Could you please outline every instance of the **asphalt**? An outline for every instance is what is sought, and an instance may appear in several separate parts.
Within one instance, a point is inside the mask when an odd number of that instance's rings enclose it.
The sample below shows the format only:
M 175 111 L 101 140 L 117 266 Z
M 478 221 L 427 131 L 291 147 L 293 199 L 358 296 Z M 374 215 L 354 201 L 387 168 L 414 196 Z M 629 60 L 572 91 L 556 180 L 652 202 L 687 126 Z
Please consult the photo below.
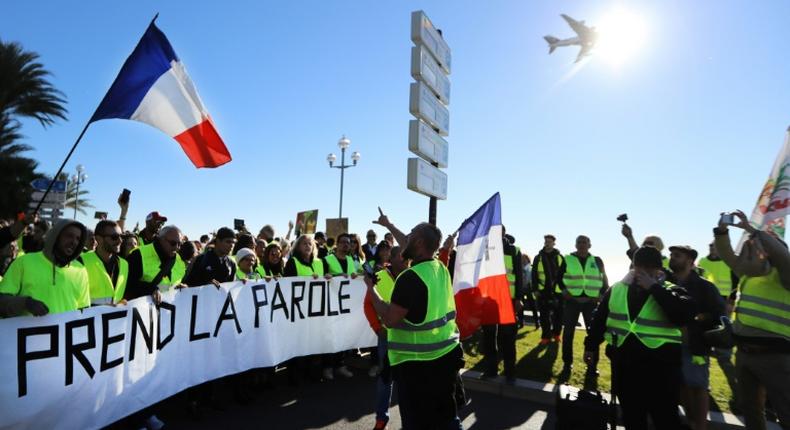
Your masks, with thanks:
M 327 382 L 304 382 L 298 386 L 291 386 L 279 371 L 273 388 L 256 392 L 255 400 L 245 406 L 234 401 L 230 389 L 226 386 L 220 387 L 219 394 L 225 406 L 223 411 L 207 408 L 202 418 L 197 420 L 187 413 L 183 394 L 173 397 L 160 406 L 158 415 L 170 429 L 372 429 L 375 422 L 375 380 L 361 370 L 357 370 L 357 375 L 349 379 L 342 378 Z M 555 421 L 551 407 L 521 399 L 506 398 L 493 394 L 468 390 L 467 394 L 471 401 L 459 414 L 466 429 L 553 429 Z M 401 429 L 396 392 L 390 410 L 390 430 Z

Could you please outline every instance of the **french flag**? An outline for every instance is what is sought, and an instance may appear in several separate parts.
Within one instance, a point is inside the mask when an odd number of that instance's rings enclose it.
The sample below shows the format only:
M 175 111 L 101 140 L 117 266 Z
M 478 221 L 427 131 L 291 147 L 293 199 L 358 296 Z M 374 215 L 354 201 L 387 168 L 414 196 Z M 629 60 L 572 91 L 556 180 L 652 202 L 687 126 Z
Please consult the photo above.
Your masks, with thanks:
M 502 232 L 500 194 L 496 193 L 469 218 L 463 222 L 458 232 L 454 270 L 453 284 L 457 314 L 456 322 L 459 328 L 461 338 L 471 336 L 480 325 L 495 324 L 515 324 L 515 316 L 509 290 L 504 259 Z
M 145 33 L 132 53 L 125 62 L 121 70 L 89 122 L 114 118 L 135 120 L 152 126 L 166 133 L 176 140 L 196 167 L 216 167 L 231 161 L 231 155 L 223 142 L 184 67 L 166 37 L 152 21 Z

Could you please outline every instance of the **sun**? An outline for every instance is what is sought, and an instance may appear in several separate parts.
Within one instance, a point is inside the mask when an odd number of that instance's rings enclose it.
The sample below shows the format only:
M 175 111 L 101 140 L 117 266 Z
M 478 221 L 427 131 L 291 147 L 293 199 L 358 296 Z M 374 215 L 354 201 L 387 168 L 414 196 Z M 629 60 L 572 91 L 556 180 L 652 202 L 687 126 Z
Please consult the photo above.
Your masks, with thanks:
M 601 58 L 607 63 L 615 67 L 621 66 L 644 50 L 647 41 L 648 29 L 647 24 L 641 16 L 631 11 L 623 9 L 614 9 L 604 15 L 597 27 L 597 41 L 594 55 Z

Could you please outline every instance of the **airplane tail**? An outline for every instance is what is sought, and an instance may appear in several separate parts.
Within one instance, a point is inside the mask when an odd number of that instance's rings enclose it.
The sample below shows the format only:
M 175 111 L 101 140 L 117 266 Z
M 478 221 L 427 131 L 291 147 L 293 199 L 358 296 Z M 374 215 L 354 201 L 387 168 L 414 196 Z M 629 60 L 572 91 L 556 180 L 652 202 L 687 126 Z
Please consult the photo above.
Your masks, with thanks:
M 556 43 L 559 42 L 559 39 L 555 37 L 548 35 L 543 37 L 547 42 L 549 45 L 549 54 L 553 53 L 557 46 Z

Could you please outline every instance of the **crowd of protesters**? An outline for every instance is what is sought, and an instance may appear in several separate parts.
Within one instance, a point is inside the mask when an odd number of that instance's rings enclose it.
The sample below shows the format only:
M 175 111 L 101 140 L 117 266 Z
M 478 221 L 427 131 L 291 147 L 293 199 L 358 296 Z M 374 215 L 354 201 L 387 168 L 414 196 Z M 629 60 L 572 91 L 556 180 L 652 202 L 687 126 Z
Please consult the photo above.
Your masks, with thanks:
M 610 284 L 601 258 L 590 253 L 591 237 L 578 235 L 574 252 L 564 255 L 555 247 L 556 237 L 549 233 L 532 261 L 503 230 L 505 264 L 516 323 L 482 326 L 483 378 L 497 377 L 499 361 L 504 361 L 505 382 L 515 382 L 515 334 L 529 305 L 536 324 L 542 327 L 540 346 L 562 342 L 563 373 L 566 379 L 574 365 L 573 338 L 580 315 L 587 330 L 583 353 L 587 379 L 596 379 L 600 343 L 607 342 L 606 353 L 613 362 L 613 390 L 621 401 L 626 428 L 647 428 L 648 416 L 658 428 L 707 428 L 710 356 L 716 355 L 737 372 L 737 393 L 749 428 L 764 428 L 766 398 L 786 429 L 790 423 L 790 332 L 790 254 L 785 243 L 775 235 L 753 229 L 741 212 L 735 212 L 736 222 L 719 222 L 708 255 L 698 260 L 698 252 L 688 245 L 670 246 L 667 258 L 660 236 L 648 236 L 638 245 L 628 224 L 622 226 L 633 268 L 624 279 Z M 292 359 L 277 366 L 286 368 L 290 384 L 353 377 L 346 360 L 355 355 L 366 355 L 372 364 L 368 375 L 377 378 L 375 429 L 387 428 L 394 378 L 398 381 L 404 428 L 424 428 L 424 422 L 442 423 L 443 428 L 461 428 L 456 409 L 465 402 L 457 372 L 463 363 L 457 339 L 429 358 L 409 361 L 407 351 L 393 351 L 393 338 L 403 325 L 417 327 L 437 310 L 445 323 L 455 317 L 454 309 L 431 309 L 431 281 L 451 279 L 455 259 L 454 236 L 448 236 L 440 248 L 441 232 L 421 223 L 407 237 L 383 213 L 374 223 L 389 230 L 380 242 L 374 229 L 367 232 L 364 243 L 358 235 L 345 233 L 329 239 L 324 233 L 302 234 L 290 222 L 286 236 L 278 237 L 272 225 L 264 225 L 255 236 L 243 226 L 223 227 L 192 241 L 157 211 L 148 214 L 140 231 L 125 229 L 128 201 L 119 200 L 121 215 L 117 221 L 101 219 L 92 230 L 75 220 L 62 219 L 53 225 L 30 214 L 0 225 L 0 317 L 66 312 L 94 305 L 122 305 L 135 298 L 149 297 L 158 305 L 164 288 L 186 288 L 234 281 L 296 276 L 357 278 L 365 273 L 363 264 L 376 274 L 376 280 L 366 277 L 369 289 L 364 312 L 380 342 L 368 351 L 348 351 Z M 231 387 L 238 402 L 250 402 L 255 385 L 271 387 L 275 370 L 271 367 L 190 388 L 185 395 L 190 414 L 199 419 L 206 408 L 223 409 L 222 401 L 216 397 L 218 383 Z M 728 227 L 742 228 L 751 235 L 743 251 L 736 256 L 729 241 Z M 153 407 L 126 419 L 133 425 L 162 428 Z M 424 408 L 434 399 L 447 399 L 430 411 Z M 683 404 L 687 423 L 681 424 L 677 404 Z M 435 391 L 424 388 L 426 380 L 434 380 Z M 734 329 L 726 318 L 736 311 Z M 439 277 L 427 281 L 423 274 L 431 272 Z M 734 342 L 720 340 L 728 330 Z M 732 344 L 737 345 L 734 366 Z M 430 414 L 442 416 L 431 422 Z M 454 331 L 454 324 L 442 328 Z

